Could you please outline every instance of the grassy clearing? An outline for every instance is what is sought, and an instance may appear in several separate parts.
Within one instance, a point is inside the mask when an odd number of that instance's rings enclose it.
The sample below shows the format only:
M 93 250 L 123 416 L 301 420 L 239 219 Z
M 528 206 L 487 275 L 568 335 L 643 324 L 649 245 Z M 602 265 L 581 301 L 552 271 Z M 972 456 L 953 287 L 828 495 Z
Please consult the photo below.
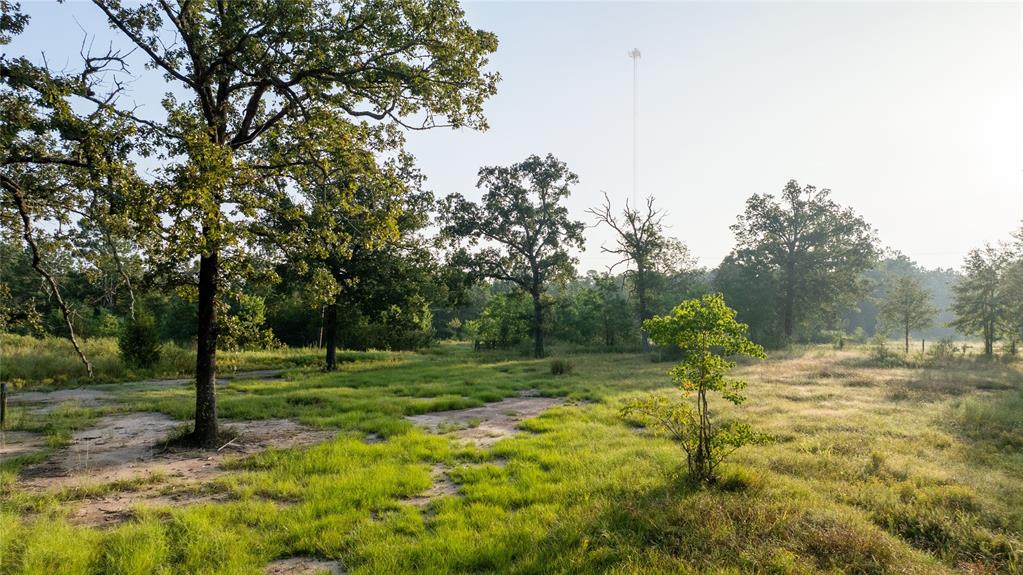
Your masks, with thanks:
M 14 387 L 33 386 L 61 386 L 118 382 L 158 377 L 188 376 L 195 372 L 195 350 L 172 343 L 162 344 L 160 362 L 150 370 L 131 370 L 121 361 L 116 338 L 91 338 L 82 341 L 84 351 L 94 366 L 95 377 L 90 379 L 68 340 L 60 338 L 37 339 L 32 337 L 0 334 L 0 380 L 12 383 Z M 278 350 L 226 352 L 218 352 L 218 366 L 223 373 L 241 370 L 296 367 L 317 365 L 322 359 L 320 350 L 313 348 L 282 348 Z
M 738 368 L 750 384 L 748 405 L 736 412 L 719 405 L 724 417 L 744 417 L 777 439 L 773 444 L 738 451 L 719 487 L 695 490 L 681 479 L 684 463 L 676 446 L 622 421 L 617 413 L 624 400 L 641 391 L 665 386 L 667 365 L 633 355 L 575 356 L 573 374 L 552 376 L 549 362 L 470 353 L 462 347 L 445 347 L 426 354 L 395 353 L 353 357 L 338 374 L 300 375 L 274 382 L 232 382 L 219 393 L 225 419 L 291 417 L 308 424 L 345 430 L 338 439 L 303 450 L 274 450 L 232 463 L 230 472 L 204 488 L 226 496 L 223 502 L 162 509 L 104 531 L 69 526 L 66 498 L 37 499 L 31 508 L 12 504 L 25 494 L 6 492 L 0 537 L 0 573 L 259 573 L 271 559 L 305 554 L 341 560 L 351 573 L 750 573 L 1023 573 L 1023 459 L 1019 445 L 1023 379 L 1016 366 L 974 363 L 936 367 L 871 367 L 862 350 L 802 349 Z M 482 451 L 412 428 L 401 416 L 483 404 L 527 389 L 579 400 L 525 422 L 528 431 Z M 118 393 L 130 409 L 158 410 L 183 419 L 190 415 L 190 390 L 185 386 L 160 390 L 124 389 Z M 429 489 L 433 466 L 445 465 L 460 494 L 436 498 L 422 510 L 405 501 Z M 369 432 L 387 440 L 367 443 Z

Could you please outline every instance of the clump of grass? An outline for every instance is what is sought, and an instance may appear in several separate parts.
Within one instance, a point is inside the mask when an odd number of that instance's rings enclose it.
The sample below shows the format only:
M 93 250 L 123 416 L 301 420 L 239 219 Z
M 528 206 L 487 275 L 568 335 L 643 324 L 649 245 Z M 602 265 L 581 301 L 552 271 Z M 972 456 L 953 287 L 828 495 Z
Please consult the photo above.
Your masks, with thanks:
M 574 363 L 567 359 L 557 358 L 550 361 L 550 371 L 552 375 L 557 376 L 571 374 L 574 369 Z
M 1000 450 L 1013 451 L 1023 449 L 1023 390 L 1001 394 L 996 398 L 986 398 L 982 399 L 972 398 L 962 401 L 959 410 L 959 425 L 964 434 L 974 440 L 984 442 Z

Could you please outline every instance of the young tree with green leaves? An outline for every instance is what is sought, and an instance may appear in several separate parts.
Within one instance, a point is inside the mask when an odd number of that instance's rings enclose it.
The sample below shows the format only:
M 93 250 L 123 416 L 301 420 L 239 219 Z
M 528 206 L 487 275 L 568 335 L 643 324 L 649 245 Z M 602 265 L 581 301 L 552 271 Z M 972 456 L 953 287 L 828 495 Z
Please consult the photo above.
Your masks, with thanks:
M 994 352 L 994 342 L 998 338 L 1000 325 L 1003 321 L 1005 308 L 1001 290 L 1002 275 L 1005 263 L 1003 254 L 990 245 L 982 249 L 971 250 L 964 261 L 962 278 L 953 288 L 953 298 L 952 309 L 956 317 L 950 325 L 966 335 L 979 335 L 983 339 L 985 356 L 992 357 Z
M 880 317 L 882 325 L 889 330 L 897 326 L 904 334 L 905 354 L 909 354 L 909 337 L 912 330 L 923 329 L 931 326 L 936 318 L 938 311 L 932 302 L 932 296 L 920 283 L 915 277 L 908 275 L 900 275 L 889 288 L 880 306 Z
M 851 209 L 841 207 L 831 198 L 829 189 L 818 189 L 812 185 L 800 186 L 794 179 L 786 184 L 779 199 L 770 194 L 755 194 L 747 200 L 745 210 L 731 228 L 738 242 L 731 256 L 732 264 L 768 271 L 778 276 L 782 331 L 787 340 L 792 338 L 801 322 L 815 312 L 828 320 L 837 319 L 842 307 L 860 298 L 868 289 L 862 273 L 871 268 L 878 255 L 876 235 L 872 227 Z
M 752 430 L 748 424 L 733 422 L 718 426 L 712 420 L 708 394 L 715 392 L 732 405 L 739 405 L 747 399 L 741 393 L 746 385 L 744 381 L 727 377 L 727 373 L 736 363 L 729 358 L 740 355 L 757 358 L 765 357 L 764 349 L 747 338 L 747 326 L 735 320 L 735 313 L 720 294 L 710 294 L 697 299 L 683 301 L 666 316 L 656 316 L 644 322 L 644 328 L 649 332 L 651 340 L 659 345 L 675 347 L 681 350 L 683 359 L 670 370 L 669 375 L 683 393 L 680 401 L 670 401 L 659 395 L 634 401 L 625 408 L 624 415 L 635 415 L 656 425 L 680 443 L 687 456 L 688 469 L 691 480 L 701 484 L 713 483 L 717 478 L 717 467 L 727 456 L 744 445 L 766 441 L 767 437 Z
M 534 155 L 519 163 L 506 167 L 481 167 L 477 187 L 487 187 L 480 203 L 474 203 L 457 194 L 450 195 L 444 201 L 442 212 L 445 224 L 442 233 L 445 238 L 463 244 L 451 257 L 455 264 L 471 270 L 476 276 L 511 282 L 531 297 L 533 306 L 532 331 L 535 357 L 544 357 L 544 294 L 551 283 L 567 280 L 573 276 L 575 260 L 569 250 L 583 248 L 583 223 L 569 219 L 567 208 L 562 203 L 570 194 L 572 185 L 578 182 L 577 176 L 567 169 L 567 165 L 549 154 L 544 158 Z
M 676 268 L 680 263 L 689 264 L 688 251 L 681 242 L 666 235 L 663 221 L 666 215 L 664 211 L 654 208 L 654 197 L 647 197 L 644 210 L 626 203 L 620 219 L 613 211 L 609 197 L 605 193 L 602 207 L 586 210 L 596 218 L 598 223 L 610 227 L 615 233 L 615 243 L 613 247 L 601 246 L 603 252 L 612 254 L 621 259 L 610 267 L 611 271 L 620 264 L 631 262 L 636 268 L 628 271 L 636 299 L 639 324 L 650 318 L 651 291 L 654 281 L 653 275 L 659 272 Z M 649 352 L 648 334 L 641 329 L 640 333 L 643 352 Z
M 131 207 L 152 260 L 194 283 L 198 299 L 195 426 L 190 438 L 199 445 L 213 445 L 218 438 L 215 391 L 218 310 L 224 278 L 244 273 L 248 246 L 275 210 L 293 208 L 279 187 L 258 185 L 266 179 L 307 159 L 286 148 L 260 146 L 260 141 L 312 124 L 337 122 L 339 118 L 373 120 L 419 130 L 440 126 L 486 128 L 481 105 L 495 90 L 498 75 L 482 71 L 497 44 L 494 35 L 468 26 L 457 0 L 403 0 L 387 3 L 316 0 L 285 2 L 164 1 L 152 0 L 133 5 L 117 0 L 92 0 L 119 33 L 184 97 L 168 96 L 162 100 L 166 118 L 139 118 L 133 109 L 115 108 L 119 115 L 148 126 L 159 136 L 161 168 L 155 183 L 157 193 L 134 196 Z

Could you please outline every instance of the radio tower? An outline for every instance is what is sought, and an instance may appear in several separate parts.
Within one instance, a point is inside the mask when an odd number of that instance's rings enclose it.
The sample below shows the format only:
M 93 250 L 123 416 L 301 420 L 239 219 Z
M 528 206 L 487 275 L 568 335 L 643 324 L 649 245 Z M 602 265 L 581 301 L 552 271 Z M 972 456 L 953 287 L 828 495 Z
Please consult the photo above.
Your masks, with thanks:
M 637 210 L 638 202 L 638 117 L 638 61 L 641 56 L 641 52 L 635 48 L 627 54 L 633 61 L 633 208 Z

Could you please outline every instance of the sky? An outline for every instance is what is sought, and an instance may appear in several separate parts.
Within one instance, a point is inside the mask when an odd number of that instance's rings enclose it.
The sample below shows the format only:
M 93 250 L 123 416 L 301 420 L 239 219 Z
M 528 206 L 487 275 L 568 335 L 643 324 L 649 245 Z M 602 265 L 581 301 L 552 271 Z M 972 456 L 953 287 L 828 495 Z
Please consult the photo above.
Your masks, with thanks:
M 1020 4 L 1014 3 L 661 2 L 657 3 L 509 2 L 466 2 L 466 18 L 473 26 L 497 33 L 500 45 L 489 66 L 503 77 L 485 111 L 491 128 L 485 132 L 440 129 L 408 134 L 408 146 L 438 197 L 457 192 L 477 199 L 477 170 L 484 165 L 508 165 L 535 154 L 553 153 L 580 177 L 568 204 L 573 217 L 593 224 L 585 209 L 599 205 L 605 190 L 617 209 L 633 194 L 633 63 L 627 52 L 638 47 L 638 196 L 651 195 L 668 214 L 669 233 L 681 239 L 704 266 L 714 267 L 735 243 L 730 228 L 750 194 L 779 192 L 789 179 L 831 189 L 837 202 L 853 208 L 876 228 L 884 246 L 902 252 L 926 267 L 957 267 L 969 249 L 1007 238 L 1023 221 L 1023 72 Z M 34 56 L 45 50 L 52 64 L 77 55 L 85 28 L 101 42 L 110 35 L 94 7 L 80 3 L 21 2 L 33 19 L 26 33 L 4 51 Z M 585 252 L 579 255 L 581 270 L 602 269 L 616 259 L 599 251 L 612 240 L 607 229 L 590 228 Z M 167 90 L 157 74 L 145 74 L 134 90 L 156 96 Z

